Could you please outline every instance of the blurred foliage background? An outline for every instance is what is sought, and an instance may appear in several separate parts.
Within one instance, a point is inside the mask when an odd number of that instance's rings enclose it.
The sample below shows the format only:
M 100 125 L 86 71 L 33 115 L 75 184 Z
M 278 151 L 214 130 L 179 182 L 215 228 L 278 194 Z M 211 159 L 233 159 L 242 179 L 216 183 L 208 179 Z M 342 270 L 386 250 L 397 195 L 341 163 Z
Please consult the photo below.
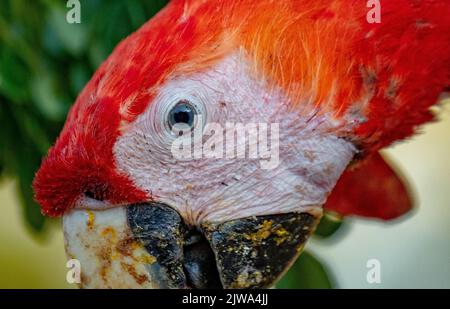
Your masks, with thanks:
M 166 0 L 81 0 L 81 24 L 69 24 L 66 20 L 67 0 L 0 0 L 0 200 L 2 211 L 0 218 L 0 287 L 8 288 L 72 287 L 65 282 L 65 260 L 62 234 L 59 227 L 52 228 L 59 220 L 44 218 L 33 199 L 32 180 L 42 158 L 55 140 L 64 123 L 67 112 L 79 93 L 103 60 L 108 56 L 119 41 L 138 28 L 166 4 Z M 332 214 L 326 214 L 308 247 L 324 255 L 344 287 L 365 286 L 365 261 L 370 258 L 379 257 L 389 261 L 393 276 L 386 286 L 398 284 L 404 287 L 419 282 L 411 279 L 407 272 L 400 278 L 394 274 L 404 265 L 405 272 L 416 268 L 417 278 L 434 278 L 427 284 L 450 287 L 450 267 L 436 269 L 433 275 L 426 272 L 437 265 L 448 264 L 450 253 L 448 221 L 450 217 L 449 197 L 443 196 L 450 181 L 450 165 L 444 164 L 450 155 L 450 143 L 444 144 L 440 138 L 448 135 L 450 120 L 422 144 L 421 150 L 425 155 L 421 163 L 430 157 L 428 164 L 417 164 L 418 150 L 402 146 L 393 152 L 403 159 L 404 166 L 426 190 L 419 194 L 438 210 L 425 212 L 423 217 L 397 225 L 383 230 L 379 223 L 361 224 L 354 219 L 350 227 L 358 231 L 342 240 L 349 228 L 348 219 L 343 224 L 342 219 Z M 336 278 L 330 274 L 330 269 L 309 252 L 305 252 L 279 283 L 279 288 L 329 288 L 338 286 Z M 390 236 L 392 232 L 410 246 L 403 247 L 393 240 L 389 244 Z M 416 258 L 409 260 L 410 266 L 401 260 L 404 251 Z M 419 241 L 415 246 L 409 242 L 412 232 Z M 435 254 L 428 254 L 423 245 L 429 245 Z M 426 149 L 437 149 L 427 154 Z M 340 246 L 329 246 L 339 241 Z M 357 271 L 347 271 L 356 267 Z M 21 204 L 20 212 L 16 205 Z M 434 223 L 430 229 L 429 221 Z

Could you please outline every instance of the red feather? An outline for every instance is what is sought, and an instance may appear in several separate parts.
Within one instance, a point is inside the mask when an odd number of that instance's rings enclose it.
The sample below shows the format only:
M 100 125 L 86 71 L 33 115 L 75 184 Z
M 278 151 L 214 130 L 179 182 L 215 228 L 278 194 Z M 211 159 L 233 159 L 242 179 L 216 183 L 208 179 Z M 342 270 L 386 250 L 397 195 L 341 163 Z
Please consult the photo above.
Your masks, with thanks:
M 409 193 L 408 187 L 405 183 L 382 157 L 379 153 L 375 153 L 364 161 L 353 167 L 348 168 L 343 174 L 329 197 L 324 209 L 335 211 L 343 215 L 351 215 L 388 220 L 396 218 L 406 213 L 412 208 L 413 204 L 412 199 Z

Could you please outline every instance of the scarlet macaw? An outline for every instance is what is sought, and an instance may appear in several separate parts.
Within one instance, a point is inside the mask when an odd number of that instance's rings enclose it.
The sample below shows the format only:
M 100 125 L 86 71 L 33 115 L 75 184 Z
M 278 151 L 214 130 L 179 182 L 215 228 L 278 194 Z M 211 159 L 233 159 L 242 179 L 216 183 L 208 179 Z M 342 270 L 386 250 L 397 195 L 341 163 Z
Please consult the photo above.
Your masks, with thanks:
M 44 160 L 34 182 L 35 196 L 46 216 L 62 216 L 67 255 L 82 262 L 82 287 L 206 288 L 211 287 L 236 288 L 271 287 L 298 255 L 322 216 L 324 208 L 344 214 L 389 219 L 400 216 L 412 207 L 405 186 L 379 154 L 379 150 L 412 135 L 418 126 L 434 119 L 430 109 L 450 84 L 450 3 L 446 0 L 408 0 L 382 1 L 381 23 L 369 23 L 366 2 L 357 0 L 243 0 L 225 1 L 203 0 L 172 0 L 162 11 L 117 46 L 110 57 L 102 64 L 74 103 L 60 136 Z M 178 123 L 201 132 L 210 122 L 226 127 L 228 123 L 279 123 L 279 165 L 264 170 L 254 158 L 202 158 L 183 160 L 175 159 L 170 147 L 178 136 L 170 129 Z

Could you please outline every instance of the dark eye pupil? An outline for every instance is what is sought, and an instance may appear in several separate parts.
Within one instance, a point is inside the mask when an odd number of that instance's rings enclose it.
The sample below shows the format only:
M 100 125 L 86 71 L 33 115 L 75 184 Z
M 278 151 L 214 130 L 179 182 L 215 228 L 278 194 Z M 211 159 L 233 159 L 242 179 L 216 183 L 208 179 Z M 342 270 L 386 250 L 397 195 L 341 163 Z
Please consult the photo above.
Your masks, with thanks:
M 191 116 L 190 112 L 186 111 L 179 111 L 174 113 L 174 119 L 175 123 L 188 123 L 190 122 L 190 118 Z
M 191 126 L 193 125 L 195 113 L 193 107 L 187 102 L 179 102 L 178 104 L 173 107 L 169 114 L 169 121 L 171 126 L 182 123 Z

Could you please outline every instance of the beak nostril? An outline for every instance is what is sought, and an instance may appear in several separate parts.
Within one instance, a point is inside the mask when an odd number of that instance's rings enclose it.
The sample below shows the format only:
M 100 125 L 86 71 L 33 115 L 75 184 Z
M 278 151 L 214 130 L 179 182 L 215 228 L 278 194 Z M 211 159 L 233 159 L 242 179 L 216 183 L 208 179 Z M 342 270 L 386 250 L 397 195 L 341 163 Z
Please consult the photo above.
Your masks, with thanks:
M 193 229 L 194 230 L 188 230 L 186 233 L 184 240 L 184 246 L 187 247 L 191 245 L 195 245 L 195 244 L 203 241 L 204 240 L 204 236 L 197 230 Z
M 84 195 L 85 197 L 93 200 L 102 202 L 105 201 L 106 194 L 104 189 L 103 189 L 99 187 L 94 187 L 84 191 Z
M 186 274 L 187 284 L 193 288 L 200 289 L 222 288 L 219 273 L 217 268 L 215 256 L 206 238 L 198 231 L 189 231 L 186 236 L 184 250 L 184 269 Z
M 89 198 L 94 200 L 103 201 L 103 198 L 99 196 L 97 195 L 99 194 L 97 194 L 92 191 L 88 190 L 84 192 L 85 197 Z

